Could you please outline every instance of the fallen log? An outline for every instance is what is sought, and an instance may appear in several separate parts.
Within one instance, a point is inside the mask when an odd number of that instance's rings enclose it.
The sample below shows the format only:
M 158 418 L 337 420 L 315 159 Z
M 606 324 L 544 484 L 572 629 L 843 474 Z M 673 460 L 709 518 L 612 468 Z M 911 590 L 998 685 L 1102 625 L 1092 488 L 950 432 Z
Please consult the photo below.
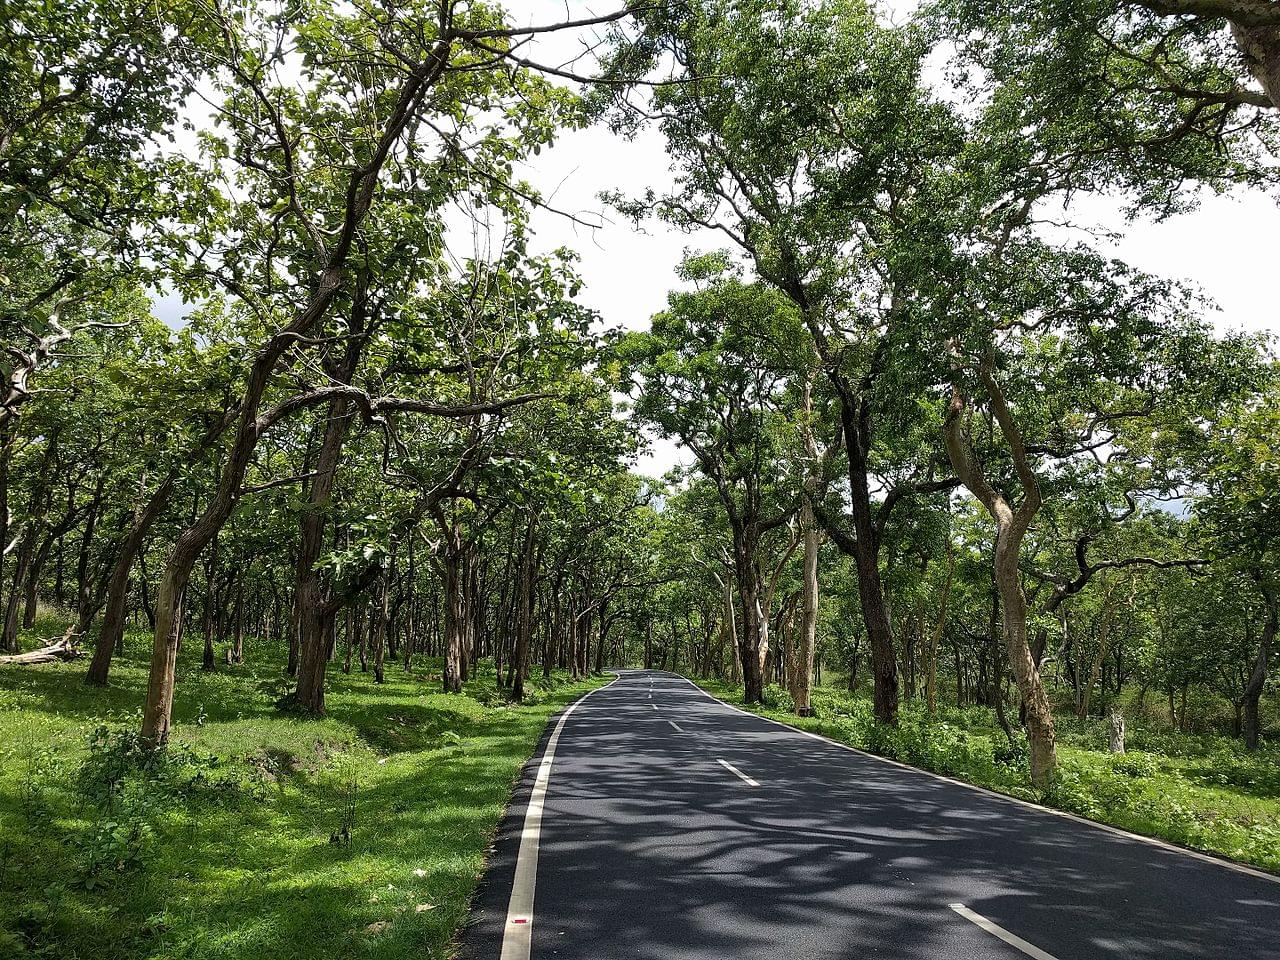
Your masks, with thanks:
M 63 637 L 44 646 L 24 653 L 8 655 L 0 655 L 0 665 L 17 664 L 29 665 L 71 660 L 79 657 L 81 652 L 73 640 Z

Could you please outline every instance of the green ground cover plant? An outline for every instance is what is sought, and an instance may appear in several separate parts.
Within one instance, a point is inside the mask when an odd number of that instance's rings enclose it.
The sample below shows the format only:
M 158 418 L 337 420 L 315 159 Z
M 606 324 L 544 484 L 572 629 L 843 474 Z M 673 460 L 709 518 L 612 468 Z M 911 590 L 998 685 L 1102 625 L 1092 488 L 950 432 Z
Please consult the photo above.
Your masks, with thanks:
M 333 672 L 328 714 L 306 720 L 276 707 L 286 685 L 279 672 L 280 652 L 261 644 L 245 665 L 199 670 L 200 644 L 184 646 L 181 665 L 181 729 L 164 753 L 148 754 L 137 741 L 136 716 L 145 680 L 142 638 L 130 636 L 106 691 L 82 684 L 83 663 L 0 669 L 0 723 L 7 732 L 0 765 L 0 956 L 74 960 L 308 958 L 444 957 L 465 914 L 490 840 L 519 767 L 532 752 L 549 716 L 603 680 L 569 683 L 563 674 L 527 689 L 525 704 L 509 706 L 495 685 L 492 664 L 486 663 L 460 696 L 439 694 L 439 664 L 389 669 L 381 686 L 369 674 Z

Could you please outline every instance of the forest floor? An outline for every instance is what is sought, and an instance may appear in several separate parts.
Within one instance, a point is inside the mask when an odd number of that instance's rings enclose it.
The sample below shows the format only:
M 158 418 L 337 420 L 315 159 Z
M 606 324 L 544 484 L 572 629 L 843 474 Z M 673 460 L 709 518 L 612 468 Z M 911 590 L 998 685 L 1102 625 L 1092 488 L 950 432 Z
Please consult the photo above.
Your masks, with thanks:
M 485 853 L 519 768 L 533 750 L 549 716 L 604 679 L 571 684 L 560 675 L 518 707 L 505 704 L 488 662 L 460 697 L 440 694 L 438 665 L 416 665 L 410 674 L 388 662 L 385 685 L 375 684 L 371 673 L 331 671 L 327 717 L 308 720 L 279 710 L 275 704 L 290 688 L 280 669 L 285 652 L 274 644 L 246 642 L 247 664 L 200 671 L 200 644 L 188 642 L 181 653 L 173 741 L 162 763 L 143 763 L 134 738 L 146 679 L 146 636 L 131 633 L 106 690 L 83 685 L 84 662 L 0 670 L 0 957 L 48 956 L 62 960 L 395 958 L 448 956 L 483 865 Z M 38 623 L 31 636 L 53 635 L 58 626 Z
M 1156 724 L 1130 722 L 1125 755 L 1108 753 L 1106 721 L 1058 718 L 1060 772 L 1054 788 L 1045 795 L 1033 789 L 1026 774 L 1025 741 L 1009 744 L 991 709 L 942 707 L 933 719 L 917 704 L 904 704 L 897 731 L 887 731 L 873 723 L 870 699 L 838 688 L 818 687 L 813 695 L 814 717 L 796 717 L 789 694 L 777 687 L 769 687 L 765 705 L 746 708 L 758 714 L 891 759 L 1108 824 L 1280 873 L 1280 749 L 1272 745 L 1250 754 L 1233 738 L 1178 733 Z M 700 678 L 699 685 L 724 701 L 744 709 L 741 687 Z

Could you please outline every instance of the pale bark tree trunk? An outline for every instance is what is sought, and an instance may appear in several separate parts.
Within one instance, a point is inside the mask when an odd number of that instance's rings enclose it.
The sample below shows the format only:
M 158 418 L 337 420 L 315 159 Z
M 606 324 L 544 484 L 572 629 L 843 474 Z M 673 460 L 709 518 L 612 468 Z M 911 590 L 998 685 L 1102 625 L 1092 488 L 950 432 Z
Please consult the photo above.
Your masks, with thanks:
M 1280 109 L 1280 26 L 1257 26 L 1249 27 L 1231 23 L 1232 34 L 1249 70 L 1258 81 L 1276 109 Z
M 1109 751 L 1114 754 L 1125 754 L 1125 720 L 1123 714 L 1119 712 L 1111 714 L 1109 732 Z
M 721 580 L 723 610 L 721 643 L 722 649 L 727 649 L 730 654 L 731 672 L 731 681 L 735 684 L 741 682 L 740 660 L 738 654 L 738 641 L 737 614 L 733 598 L 733 590 L 732 581 L 726 578 Z
M 1050 786 L 1056 766 L 1056 737 L 1048 696 L 1027 639 L 1027 601 L 1021 585 L 1018 563 L 1023 540 L 1042 503 L 1040 487 L 1029 461 L 1023 439 L 994 374 L 994 359 L 989 355 L 979 363 L 978 372 L 987 392 L 993 415 L 1010 450 L 1023 494 L 1022 502 L 1015 508 L 991 485 L 974 458 L 964 425 L 969 406 L 958 387 L 953 389 L 944 424 L 944 438 L 950 461 L 964 486 L 984 505 L 997 527 L 994 566 L 995 583 L 1001 605 L 1006 653 L 1025 708 L 1030 754 L 1031 782 L 1042 791 Z
M 819 601 L 819 569 L 820 533 L 810 501 L 806 499 L 802 504 L 800 522 L 804 545 L 803 580 L 803 602 L 800 626 L 796 673 L 793 683 L 792 695 L 795 702 L 795 712 L 799 717 L 812 715 L 812 689 Z

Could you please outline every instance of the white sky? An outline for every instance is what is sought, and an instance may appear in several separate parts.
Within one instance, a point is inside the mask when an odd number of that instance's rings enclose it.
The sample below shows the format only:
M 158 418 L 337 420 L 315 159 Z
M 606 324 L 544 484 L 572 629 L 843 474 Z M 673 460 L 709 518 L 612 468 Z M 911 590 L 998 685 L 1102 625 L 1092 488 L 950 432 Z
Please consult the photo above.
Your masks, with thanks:
M 605 225 L 592 231 L 545 210 L 534 213 L 535 248 L 542 253 L 565 245 L 580 252 L 579 270 L 585 281 L 582 301 L 600 313 L 606 325 L 642 329 L 651 315 L 663 308 L 684 250 L 723 246 L 714 236 L 690 236 L 651 222 L 641 233 L 605 209 L 598 197 L 603 190 L 618 190 L 636 196 L 651 186 L 660 189 L 671 182 L 661 136 L 651 130 L 628 142 L 601 127 L 569 132 L 525 166 L 522 174 L 557 208 L 591 219 L 605 218 Z M 1280 207 L 1264 193 L 1240 191 L 1232 197 L 1206 197 L 1198 210 L 1158 224 L 1142 223 L 1126 226 L 1118 215 L 1096 200 L 1084 214 L 1086 219 L 1125 234 L 1109 251 L 1145 271 L 1194 283 L 1222 308 L 1214 320 L 1219 328 L 1280 332 L 1280 282 L 1275 261 L 1275 238 L 1280 235 Z M 515 24 L 546 23 L 603 13 L 615 7 L 607 0 L 590 4 L 544 0 L 508 0 Z M 689 461 L 673 443 L 655 440 L 636 466 L 641 473 L 660 476 L 675 463 Z M 568 59 L 579 49 L 582 38 L 563 37 L 540 42 L 528 55 L 545 62 Z M 167 298 L 156 302 L 157 315 L 172 321 L 183 314 L 180 303 Z

